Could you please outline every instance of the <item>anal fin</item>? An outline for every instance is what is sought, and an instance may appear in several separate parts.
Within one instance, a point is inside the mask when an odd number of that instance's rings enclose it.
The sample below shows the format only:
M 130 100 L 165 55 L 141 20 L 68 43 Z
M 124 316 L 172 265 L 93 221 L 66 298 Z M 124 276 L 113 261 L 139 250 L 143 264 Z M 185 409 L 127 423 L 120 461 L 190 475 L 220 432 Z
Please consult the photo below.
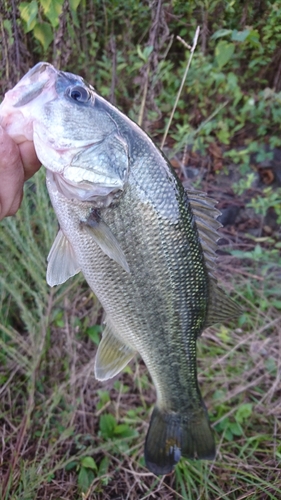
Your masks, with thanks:
M 106 380 L 112 378 L 120 372 L 125 367 L 135 354 L 135 351 L 118 339 L 108 324 L 103 333 L 102 339 L 99 345 L 95 361 L 95 377 L 99 380 Z

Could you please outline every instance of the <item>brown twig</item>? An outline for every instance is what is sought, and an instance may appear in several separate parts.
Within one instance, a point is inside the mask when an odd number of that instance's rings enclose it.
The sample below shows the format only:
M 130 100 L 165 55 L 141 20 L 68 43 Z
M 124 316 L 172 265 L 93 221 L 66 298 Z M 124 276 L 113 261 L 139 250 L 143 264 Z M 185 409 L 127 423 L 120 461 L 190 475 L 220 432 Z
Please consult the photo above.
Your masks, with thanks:
M 15 0 L 12 0 L 12 15 L 13 27 L 13 31 L 15 42 L 16 65 L 16 71 L 17 79 L 21 78 L 20 77 L 20 54 L 19 41 L 17 23 L 17 17 Z
M 111 79 L 110 98 L 110 102 L 115 105 L 115 92 L 117 77 L 117 70 L 116 72 L 117 64 L 117 59 L 116 40 L 114 34 L 112 33 L 110 37 L 110 49 L 112 56 L 112 68 Z
M 8 82 L 10 77 L 9 66 L 8 47 L 7 37 L 4 28 L 3 17 L 1 13 L 0 15 L 1 33 L 3 48 L 4 56 L 3 58 L 5 62 L 5 74 L 7 82 Z
M 147 47 L 152 47 L 153 49 L 142 69 L 143 90 L 142 97 L 138 119 L 138 123 L 141 127 L 144 123 L 145 111 L 148 101 L 155 110 L 156 107 L 154 101 L 155 84 L 151 89 L 149 93 L 148 91 L 150 83 L 153 79 L 153 77 L 157 71 L 159 59 L 163 60 L 166 57 L 171 45 L 171 41 L 168 45 L 168 49 L 167 47 L 163 54 L 160 54 L 161 50 L 165 44 L 169 35 L 169 30 L 165 18 L 162 2 L 162 0 L 158 0 L 157 2 L 150 2 L 152 10 L 152 21 L 149 33 L 149 38 L 147 43 Z

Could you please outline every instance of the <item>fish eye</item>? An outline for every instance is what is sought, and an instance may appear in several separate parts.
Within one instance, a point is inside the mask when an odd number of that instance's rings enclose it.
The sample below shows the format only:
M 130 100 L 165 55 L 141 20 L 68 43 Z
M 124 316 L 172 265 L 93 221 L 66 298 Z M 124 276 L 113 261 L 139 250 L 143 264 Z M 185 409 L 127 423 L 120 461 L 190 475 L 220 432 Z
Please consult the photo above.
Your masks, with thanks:
M 90 94 L 87 89 L 81 86 L 77 85 L 77 86 L 70 88 L 67 91 L 68 96 L 72 99 L 78 102 L 82 103 L 86 103 L 90 98 Z

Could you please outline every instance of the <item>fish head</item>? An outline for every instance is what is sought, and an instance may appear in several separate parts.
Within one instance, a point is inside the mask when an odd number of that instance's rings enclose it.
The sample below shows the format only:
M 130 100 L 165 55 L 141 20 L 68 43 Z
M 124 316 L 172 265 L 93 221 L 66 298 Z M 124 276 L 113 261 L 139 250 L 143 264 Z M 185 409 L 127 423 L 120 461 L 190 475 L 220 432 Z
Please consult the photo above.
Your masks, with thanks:
M 0 124 L 18 144 L 26 140 L 33 141 L 38 158 L 45 167 L 54 174 L 54 178 L 58 188 L 66 197 L 89 201 L 107 199 L 124 188 L 129 172 L 129 159 L 127 142 L 122 136 L 116 122 L 109 113 L 110 106 L 97 94 L 92 86 L 87 84 L 82 77 L 58 70 L 48 63 L 41 62 L 29 71 L 18 83 L 14 88 L 7 92 L 0 108 Z

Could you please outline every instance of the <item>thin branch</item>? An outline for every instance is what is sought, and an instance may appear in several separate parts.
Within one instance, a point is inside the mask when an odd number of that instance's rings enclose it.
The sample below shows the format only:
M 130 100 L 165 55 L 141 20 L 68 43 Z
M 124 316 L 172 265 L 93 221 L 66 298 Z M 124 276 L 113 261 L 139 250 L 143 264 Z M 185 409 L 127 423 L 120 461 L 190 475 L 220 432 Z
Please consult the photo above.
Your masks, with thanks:
M 4 58 L 6 68 L 5 69 L 5 74 L 7 82 L 9 81 L 9 65 L 8 46 L 7 37 L 5 33 L 4 27 L 3 18 L 2 14 L 0 14 L 0 18 L 1 30 L 3 45 L 4 55 L 3 60 Z
M 15 41 L 15 45 L 16 65 L 16 69 L 17 79 L 21 78 L 20 77 L 20 55 L 19 40 L 17 22 L 17 13 L 16 9 L 17 9 L 16 5 L 15 0 L 12 0 L 12 14 L 13 28 L 13 32 Z
M 149 66 L 148 64 L 145 78 L 145 82 L 142 99 L 140 108 L 139 112 L 138 121 L 138 125 L 141 126 L 142 126 L 144 114 L 145 107 L 147 96 L 148 89 L 149 75 Z
M 155 60 L 158 56 L 157 46 L 159 43 L 159 33 L 161 22 L 162 0 L 158 0 L 156 10 L 152 10 L 152 22 L 149 34 L 148 46 L 154 47 L 149 56 L 147 61 L 144 67 L 145 68 L 144 75 L 144 89 L 138 119 L 138 125 L 142 126 L 143 124 L 146 104 L 148 92 L 149 84 L 149 79 L 152 73 L 153 76 L 154 68 L 156 65 Z
M 110 38 L 110 49 L 112 56 L 112 66 L 111 83 L 110 96 L 110 100 L 111 104 L 115 104 L 115 93 L 117 78 L 117 56 L 116 41 L 114 33 L 112 31 Z
M 174 116 L 175 111 L 177 107 L 180 96 L 186 79 L 194 52 L 197 45 L 200 29 L 199 25 L 196 30 L 193 42 L 193 44 L 190 50 L 190 55 L 182 81 L 175 102 L 174 106 L 167 125 L 161 144 L 160 149 L 163 149 L 170 127 L 172 121 Z M 177 37 L 181 42 L 181 38 Z M 186 45 L 185 41 L 183 45 Z

